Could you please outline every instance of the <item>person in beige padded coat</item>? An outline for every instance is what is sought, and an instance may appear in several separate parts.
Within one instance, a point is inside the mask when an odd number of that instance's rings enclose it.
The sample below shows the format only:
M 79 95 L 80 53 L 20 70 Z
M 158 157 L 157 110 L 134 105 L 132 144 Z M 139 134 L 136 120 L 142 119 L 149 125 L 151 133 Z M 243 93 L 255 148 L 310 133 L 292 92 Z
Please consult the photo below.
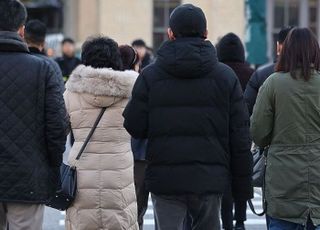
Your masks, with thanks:
M 72 130 L 74 135 L 75 141 L 70 153 L 69 162 L 70 166 L 76 166 L 78 179 L 76 200 L 67 211 L 66 220 L 66 229 L 72 230 L 138 230 L 137 217 L 137 209 L 133 173 L 133 157 L 130 144 L 130 137 L 123 127 L 122 113 L 127 103 L 138 74 L 133 71 L 121 71 L 121 61 L 117 43 L 106 37 L 89 38 L 82 47 L 82 61 L 84 65 L 80 65 L 75 69 L 66 85 L 65 99 L 68 112 L 70 116 Z M 103 106 L 107 108 L 99 124 L 80 159 L 75 159 L 88 134 L 100 112 Z

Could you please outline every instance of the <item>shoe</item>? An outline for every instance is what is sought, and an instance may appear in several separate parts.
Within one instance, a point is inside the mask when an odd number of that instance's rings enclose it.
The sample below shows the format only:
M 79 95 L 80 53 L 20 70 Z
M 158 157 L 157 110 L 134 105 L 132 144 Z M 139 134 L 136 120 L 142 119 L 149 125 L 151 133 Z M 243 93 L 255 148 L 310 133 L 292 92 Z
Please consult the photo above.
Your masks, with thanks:
M 245 225 L 243 223 L 239 224 L 237 223 L 235 226 L 234 230 L 245 230 Z

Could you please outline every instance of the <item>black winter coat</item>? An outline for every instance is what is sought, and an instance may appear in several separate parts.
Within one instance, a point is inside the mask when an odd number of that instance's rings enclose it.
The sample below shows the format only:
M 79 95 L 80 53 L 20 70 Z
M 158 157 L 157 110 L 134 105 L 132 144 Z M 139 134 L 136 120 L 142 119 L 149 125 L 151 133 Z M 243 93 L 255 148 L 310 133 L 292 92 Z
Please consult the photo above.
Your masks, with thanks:
M 31 54 L 45 60 L 50 64 L 54 71 L 56 76 L 59 76 L 62 80 L 63 78 L 62 72 L 58 64 L 55 60 L 48 57 L 45 53 L 41 52 L 38 48 L 32 47 L 28 47 L 30 54 Z M 64 92 L 64 85 L 62 85 L 63 89 Z
M 153 193 L 170 195 L 187 194 L 222 194 L 231 175 L 235 199 L 248 199 L 252 197 L 251 175 L 252 171 L 252 157 L 250 152 L 249 123 L 249 117 L 244 101 L 240 84 L 234 72 L 227 66 L 217 61 L 215 49 L 211 43 L 199 38 L 181 38 L 174 41 L 168 41 L 160 48 L 156 62 L 150 65 L 143 70 L 137 81 L 133 90 L 132 98 L 124 112 L 125 121 L 124 126 L 134 138 L 148 138 L 147 157 L 149 164 L 146 174 L 146 181 L 148 189 Z
M 254 72 L 254 70 L 248 65 L 250 64 L 238 62 L 224 62 L 224 64 L 228 65 L 236 74 L 239 80 L 243 91 L 245 91 L 246 87 L 251 76 Z
M 75 57 L 71 57 L 71 58 L 64 56 L 54 59 L 58 64 L 60 68 L 65 82 L 69 79 L 69 77 L 74 69 L 79 65 L 81 64 L 81 60 L 79 58 Z
M 62 89 L 63 82 L 60 77 L 56 75 L 53 69 L 47 61 L 40 59 L 29 54 L 28 49 L 20 37 L 15 32 L 0 32 L 0 127 L 0 202 L 37 203 L 45 203 L 49 197 L 54 191 L 58 182 L 57 172 L 62 160 L 62 155 L 65 149 L 67 121 Z
M 268 77 L 275 72 L 275 65 L 274 63 L 270 63 L 262 66 L 257 69 L 250 78 L 249 82 L 248 82 L 244 93 L 244 97 L 246 101 L 249 110 L 249 114 L 251 115 L 257 98 L 258 93 L 260 88 Z

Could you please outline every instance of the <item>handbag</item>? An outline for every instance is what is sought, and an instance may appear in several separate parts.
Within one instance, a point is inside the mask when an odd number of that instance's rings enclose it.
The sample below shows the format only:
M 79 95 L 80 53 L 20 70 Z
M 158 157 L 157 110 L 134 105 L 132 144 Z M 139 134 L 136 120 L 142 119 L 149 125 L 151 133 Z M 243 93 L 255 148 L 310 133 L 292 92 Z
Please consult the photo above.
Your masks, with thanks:
M 267 159 L 268 147 L 267 147 L 263 149 L 259 148 L 256 148 L 253 152 L 253 172 L 252 179 L 253 187 L 261 188 L 262 190 L 262 204 L 263 210 L 261 213 L 257 213 L 251 200 L 248 201 L 249 206 L 251 210 L 254 214 L 258 216 L 262 216 L 266 214 L 266 210 L 265 189 L 265 179 L 266 165 Z
M 63 163 L 60 168 L 61 183 L 61 187 L 55 194 L 52 198 L 50 198 L 46 205 L 52 208 L 57 209 L 61 211 L 63 211 L 69 208 L 75 199 L 77 190 L 77 176 L 76 167 L 72 167 Z M 107 107 L 103 107 L 101 111 L 87 137 L 78 154 L 75 160 L 79 160 L 82 154 L 91 138 L 99 123 Z

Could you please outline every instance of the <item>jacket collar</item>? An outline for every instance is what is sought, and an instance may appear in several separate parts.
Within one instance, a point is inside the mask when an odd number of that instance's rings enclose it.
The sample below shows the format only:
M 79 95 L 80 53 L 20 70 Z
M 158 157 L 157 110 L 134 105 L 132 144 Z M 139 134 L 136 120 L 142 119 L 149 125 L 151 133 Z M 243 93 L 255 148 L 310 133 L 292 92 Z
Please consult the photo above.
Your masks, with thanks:
M 66 89 L 72 92 L 81 93 L 85 93 L 97 96 L 110 96 L 124 98 L 129 98 L 131 95 L 133 87 L 138 75 L 138 73 L 134 71 L 117 71 L 110 68 L 93 68 L 89 66 L 81 65 L 74 70 L 66 84 Z
M 20 52 L 29 53 L 28 47 L 21 37 L 15 32 L 4 31 L 0 31 L 0 53 L 1 51 L 10 52 Z
M 29 50 L 31 54 L 34 54 L 45 55 L 45 53 L 40 51 L 38 48 L 34 47 L 28 47 Z

